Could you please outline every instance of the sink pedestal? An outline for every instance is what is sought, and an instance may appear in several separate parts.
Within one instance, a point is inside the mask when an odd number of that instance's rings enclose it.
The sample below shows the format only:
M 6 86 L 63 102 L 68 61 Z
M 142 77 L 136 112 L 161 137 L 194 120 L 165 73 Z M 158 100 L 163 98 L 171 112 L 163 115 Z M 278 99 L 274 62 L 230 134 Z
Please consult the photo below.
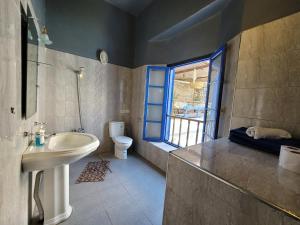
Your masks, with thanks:
M 63 133 L 59 133 L 46 140 L 45 144 L 42 146 L 36 146 L 32 144 L 26 149 L 22 156 L 22 168 L 24 172 L 40 171 L 37 175 L 37 181 L 35 187 L 34 198 L 36 201 L 39 212 L 39 218 L 44 220 L 44 225 L 52 225 L 57 224 L 67 219 L 72 214 L 72 208 L 69 203 L 69 164 L 77 161 L 86 156 L 97 149 L 100 143 L 97 137 L 91 134 L 71 132 L 65 132 Z M 43 182 L 39 182 L 41 177 L 42 171 L 44 171 Z M 39 188 L 40 184 L 44 185 Z
M 41 193 L 41 198 L 42 204 L 44 211 L 44 225 L 52 225 L 57 224 L 67 219 L 71 215 L 72 209 L 69 203 L 69 165 L 63 165 L 52 168 L 44 170 L 43 184 L 40 189 Z

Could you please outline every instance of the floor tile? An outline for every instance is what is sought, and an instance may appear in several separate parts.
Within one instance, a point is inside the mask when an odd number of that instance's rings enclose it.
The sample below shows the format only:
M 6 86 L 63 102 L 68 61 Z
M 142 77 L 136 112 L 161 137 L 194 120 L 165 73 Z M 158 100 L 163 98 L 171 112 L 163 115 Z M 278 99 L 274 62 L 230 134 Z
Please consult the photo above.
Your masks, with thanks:
M 86 183 L 75 184 L 76 180 L 88 162 L 100 160 L 99 156 L 95 155 L 86 157 L 77 162 L 70 165 L 70 203 L 73 208 L 72 216 L 61 225 L 161 225 L 162 221 L 165 184 L 166 186 L 165 176 L 151 166 L 137 155 L 129 155 L 127 160 L 119 160 L 110 155 L 103 157 L 110 162 L 111 174 L 108 170 L 104 182 Z

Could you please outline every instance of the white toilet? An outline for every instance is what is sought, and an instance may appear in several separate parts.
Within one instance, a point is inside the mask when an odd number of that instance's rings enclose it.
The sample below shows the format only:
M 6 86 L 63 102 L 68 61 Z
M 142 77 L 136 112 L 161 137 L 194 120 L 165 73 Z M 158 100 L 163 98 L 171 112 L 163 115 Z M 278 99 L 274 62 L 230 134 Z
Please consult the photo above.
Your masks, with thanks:
M 115 147 L 114 146 L 115 155 L 117 158 L 122 159 L 127 159 L 127 152 L 128 148 L 132 145 L 132 141 L 133 141 L 131 138 L 124 136 L 125 123 L 123 122 L 111 121 L 109 124 L 109 133 L 114 143 Z

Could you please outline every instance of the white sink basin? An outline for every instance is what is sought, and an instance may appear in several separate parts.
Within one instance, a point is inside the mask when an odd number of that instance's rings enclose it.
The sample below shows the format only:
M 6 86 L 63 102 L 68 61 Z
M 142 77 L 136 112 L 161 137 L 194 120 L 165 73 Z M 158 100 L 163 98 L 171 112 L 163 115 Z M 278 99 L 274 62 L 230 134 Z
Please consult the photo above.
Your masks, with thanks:
M 78 160 L 92 152 L 96 150 L 100 144 L 98 138 L 91 134 L 71 132 L 67 132 L 65 133 L 60 133 L 53 136 L 47 141 L 44 146 L 40 147 L 34 145 L 30 145 L 23 154 L 22 159 L 22 166 L 24 171 L 43 170 L 53 168 L 60 165 L 69 164 Z

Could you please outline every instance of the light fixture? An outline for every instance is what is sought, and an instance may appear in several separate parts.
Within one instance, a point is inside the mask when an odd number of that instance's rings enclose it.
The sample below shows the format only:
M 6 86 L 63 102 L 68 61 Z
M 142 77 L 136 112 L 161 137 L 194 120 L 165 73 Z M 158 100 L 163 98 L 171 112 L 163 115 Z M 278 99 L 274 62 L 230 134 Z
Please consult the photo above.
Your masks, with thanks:
M 45 26 L 44 26 L 40 35 L 39 40 L 40 42 L 46 45 L 51 45 L 53 43 L 49 38 L 47 30 Z
M 84 76 L 85 68 L 84 67 L 80 67 L 78 71 L 76 71 L 76 73 L 79 79 L 82 79 Z
M 99 53 L 98 58 L 102 65 L 103 63 L 104 65 L 108 63 L 108 55 L 106 51 L 104 50 L 99 50 L 98 53 L 98 55 Z

